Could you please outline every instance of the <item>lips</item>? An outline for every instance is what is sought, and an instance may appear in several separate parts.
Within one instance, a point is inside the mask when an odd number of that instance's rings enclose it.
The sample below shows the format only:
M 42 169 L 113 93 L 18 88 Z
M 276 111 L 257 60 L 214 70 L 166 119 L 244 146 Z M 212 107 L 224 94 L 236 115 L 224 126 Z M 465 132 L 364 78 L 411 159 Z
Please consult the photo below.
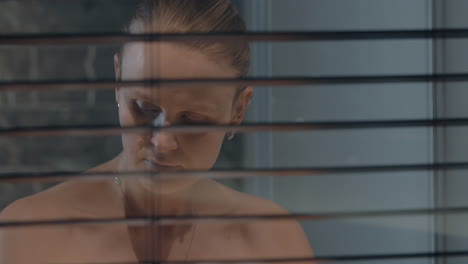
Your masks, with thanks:
M 183 168 L 180 166 L 168 165 L 159 163 L 155 161 L 145 160 L 144 161 L 145 164 L 149 169 L 154 170 L 160 171 L 163 170 L 180 170 Z

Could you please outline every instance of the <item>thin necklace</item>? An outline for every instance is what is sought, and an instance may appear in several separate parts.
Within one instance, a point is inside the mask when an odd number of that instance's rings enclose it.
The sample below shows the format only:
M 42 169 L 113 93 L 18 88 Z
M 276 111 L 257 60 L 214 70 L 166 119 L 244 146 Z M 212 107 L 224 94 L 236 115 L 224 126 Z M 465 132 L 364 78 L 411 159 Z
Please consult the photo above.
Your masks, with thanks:
M 198 226 L 197 223 L 195 223 L 193 228 L 190 240 L 190 243 L 186 252 L 186 254 L 184 260 L 185 261 L 189 260 L 188 259 L 188 256 L 192 247 L 197 227 Z M 120 178 L 116 177 L 114 179 L 114 183 L 116 184 L 120 194 L 121 194 L 121 198 L 123 203 L 124 203 L 124 208 L 126 208 L 125 202 L 122 189 L 121 188 L 121 182 Z M 193 204 L 194 203 L 190 202 L 190 216 L 193 216 Z

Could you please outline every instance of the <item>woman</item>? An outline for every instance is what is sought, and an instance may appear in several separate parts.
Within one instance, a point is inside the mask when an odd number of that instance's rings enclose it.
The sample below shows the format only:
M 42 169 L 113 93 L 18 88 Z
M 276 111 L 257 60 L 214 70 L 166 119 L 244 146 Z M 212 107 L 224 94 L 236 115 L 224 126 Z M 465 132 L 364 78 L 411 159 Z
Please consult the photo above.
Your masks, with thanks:
M 83 263 L 194 260 L 217 260 L 312 257 L 312 253 L 305 236 L 298 223 L 291 221 L 234 221 L 206 222 L 194 221 L 184 224 L 163 225 L 158 223 L 134 226 L 126 224 L 24 228 L 1 230 L 0 259 L 4 264 L 43 263 Z M 269 201 L 237 192 L 211 180 L 189 177 L 173 179 L 153 179 L 132 177 L 98 181 L 68 181 L 35 195 L 16 201 L 1 213 L 1 221 L 44 220 L 75 218 L 92 219 L 134 217 L 156 217 L 166 215 L 232 215 L 285 214 L 285 210 Z M 240 124 L 253 93 L 252 87 L 181 86 L 177 87 L 133 87 L 117 88 L 115 92 L 121 126 L 133 126 L 147 124 L 158 124 L 166 126 L 182 124 Z M 230 42 L 142 43 L 126 44 L 114 58 L 115 71 L 117 80 L 189 78 L 237 78 L 247 74 L 249 66 L 249 44 L 240 40 Z M 232 133 L 213 132 L 197 133 L 172 133 L 160 131 L 153 133 L 130 133 L 122 135 L 123 150 L 116 158 L 88 171 L 95 172 L 209 170 L 217 159 L 224 137 L 232 138 Z M 128 33 L 245 31 L 245 24 L 227 0 L 154 0 L 140 2 L 135 15 L 126 28 Z

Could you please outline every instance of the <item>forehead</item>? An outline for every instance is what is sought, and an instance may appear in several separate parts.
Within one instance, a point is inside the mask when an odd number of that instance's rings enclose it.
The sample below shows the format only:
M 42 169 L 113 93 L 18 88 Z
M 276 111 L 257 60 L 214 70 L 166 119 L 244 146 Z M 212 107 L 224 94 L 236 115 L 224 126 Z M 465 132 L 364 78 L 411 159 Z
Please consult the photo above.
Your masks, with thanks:
M 220 78 L 236 78 L 236 72 L 224 62 L 220 61 L 215 61 L 208 56 L 199 51 L 180 44 L 160 42 L 162 43 L 135 43 L 127 44 L 124 51 L 122 65 L 123 66 L 122 79 L 126 80 L 133 79 L 149 78 L 174 79 L 174 78 L 187 79 Z
M 200 52 L 181 45 L 166 43 L 137 43 L 126 46 L 123 58 L 123 66 L 122 79 L 127 80 L 150 79 L 193 79 L 216 78 L 236 78 L 236 72 L 232 69 L 225 65 L 216 63 Z M 205 86 L 200 84 L 177 86 L 152 88 L 138 87 L 127 89 L 126 93 L 143 97 L 161 103 L 165 102 L 178 103 L 186 105 L 193 105 L 198 103 L 222 105 L 232 100 L 235 92 L 235 86 Z

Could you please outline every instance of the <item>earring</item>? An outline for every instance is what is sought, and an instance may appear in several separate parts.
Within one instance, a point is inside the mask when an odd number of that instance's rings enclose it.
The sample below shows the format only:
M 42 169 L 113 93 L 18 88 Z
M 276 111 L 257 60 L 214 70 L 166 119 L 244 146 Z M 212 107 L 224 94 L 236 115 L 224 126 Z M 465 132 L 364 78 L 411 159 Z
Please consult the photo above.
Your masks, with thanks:
M 120 104 L 118 104 L 118 107 L 120 107 Z
M 121 182 L 119 178 L 117 177 L 115 177 L 114 180 L 115 184 L 120 185 Z
M 235 133 L 231 131 L 227 133 L 227 138 L 228 140 L 232 140 L 234 137 Z

